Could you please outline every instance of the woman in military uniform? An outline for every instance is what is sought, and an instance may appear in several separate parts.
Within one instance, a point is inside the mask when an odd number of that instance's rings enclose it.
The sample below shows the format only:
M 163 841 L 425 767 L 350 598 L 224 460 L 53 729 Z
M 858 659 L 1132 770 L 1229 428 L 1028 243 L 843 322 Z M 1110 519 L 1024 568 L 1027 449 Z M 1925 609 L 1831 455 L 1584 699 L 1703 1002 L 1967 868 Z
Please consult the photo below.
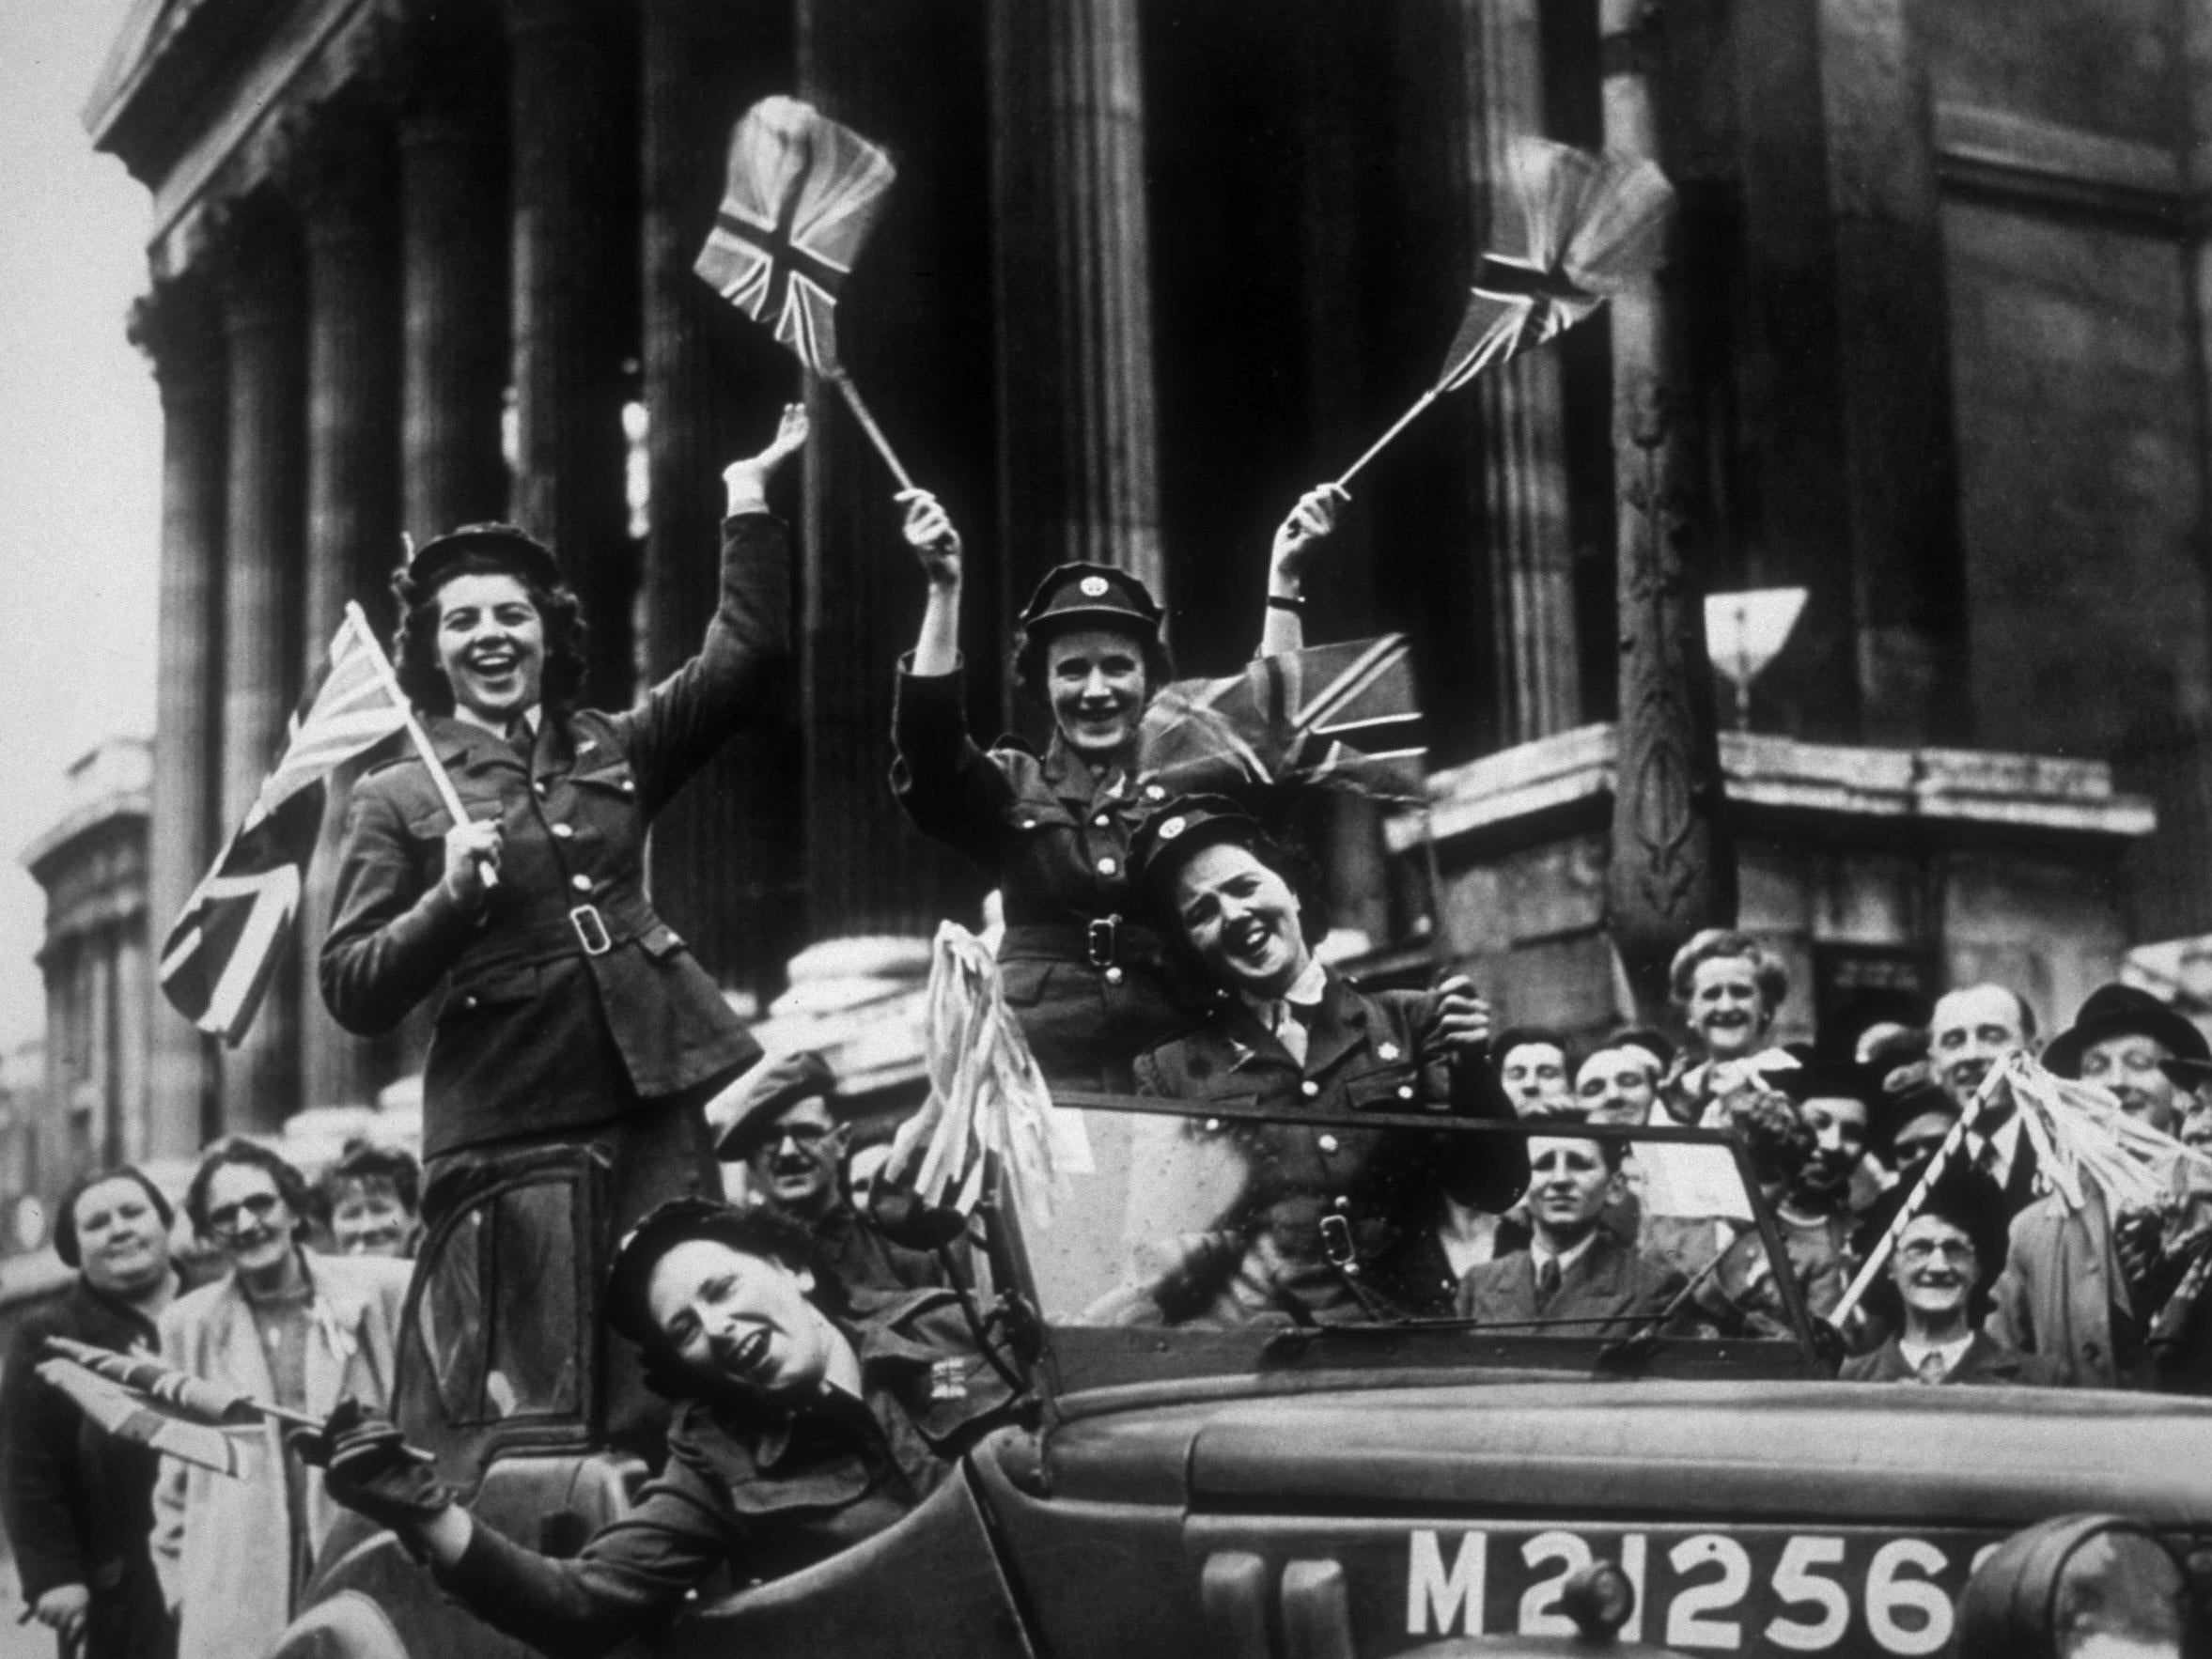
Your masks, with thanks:
M 699 654 L 624 713 L 572 708 L 583 669 L 580 609 L 550 550 L 511 524 L 469 525 L 427 543 L 394 581 L 404 613 L 396 646 L 397 674 L 469 817 L 455 824 L 423 760 L 413 752 L 365 776 L 352 791 L 334 915 L 319 961 L 322 995 L 337 1022 L 362 1036 L 385 1032 L 426 998 L 440 996 L 424 1077 L 424 1136 L 430 1206 L 438 1202 L 441 1169 L 466 1155 L 549 1143 L 591 1145 L 609 1165 L 608 1238 L 662 1197 L 720 1186 L 699 1103 L 758 1056 L 757 1047 L 646 895 L 645 836 L 650 820 L 762 703 L 789 653 L 787 529 L 766 507 L 766 483 L 806 439 L 805 413 L 790 405 L 769 448 L 726 469 L 720 603 Z
M 1464 977 L 1447 978 L 1432 991 L 1365 993 L 1317 962 L 1311 948 L 1324 931 L 1310 869 L 1226 798 L 1188 797 L 1145 819 L 1132 845 L 1135 887 L 1146 912 L 1211 985 L 1215 1001 L 1203 1023 L 1141 1055 L 1135 1068 L 1139 1094 L 1354 1117 L 1364 1111 L 1514 1120 L 1487 1062 L 1489 1012 Z M 1189 1253 L 1147 1290 L 1164 1321 L 1235 1324 L 1273 1311 L 1325 1319 L 1450 1314 L 1457 1284 L 1436 1234 L 1444 1198 L 1497 1213 L 1515 1202 L 1528 1180 L 1525 1146 L 1518 1139 L 1181 1118 L 1176 1130 L 1188 1140 L 1227 1141 L 1243 1165 L 1241 1192 Z
M 1145 709 L 1172 675 L 1161 631 L 1161 609 L 1141 581 L 1122 569 L 1080 562 L 1050 572 L 1020 614 L 1015 670 L 1020 688 L 1051 708 L 1055 732 L 1042 755 L 1010 736 L 985 752 L 967 732 L 958 644 L 962 543 L 941 505 L 925 491 L 907 490 L 905 533 L 927 577 L 928 597 L 915 651 L 901 665 L 895 719 L 895 791 L 915 827 L 988 869 L 1003 893 L 1006 928 L 998 951 L 1005 996 L 1048 1081 L 1067 1087 L 1127 1091 L 1133 1056 L 1192 1019 L 1200 1005 L 1150 925 L 1135 916 L 1127 872 L 1130 837 L 1140 818 L 1168 796 L 1148 762 Z M 1325 485 L 1303 497 L 1275 536 L 1262 652 L 1294 651 L 1302 643 L 1299 573 L 1314 544 L 1332 531 L 1340 492 Z M 1226 758 L 1213 787 L 1233 787 L 1238 772 Z

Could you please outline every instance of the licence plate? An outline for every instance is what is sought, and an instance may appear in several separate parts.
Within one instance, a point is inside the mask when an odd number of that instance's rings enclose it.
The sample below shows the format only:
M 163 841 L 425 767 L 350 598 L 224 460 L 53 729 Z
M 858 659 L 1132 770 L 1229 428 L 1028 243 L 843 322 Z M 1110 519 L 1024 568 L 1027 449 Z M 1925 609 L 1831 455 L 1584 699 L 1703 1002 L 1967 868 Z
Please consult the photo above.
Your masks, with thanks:
M 1635 1612 L 1619 1637 L 1692 1652 L 1828 1654 L 1842 1659 L 1938 1654 L 1952 1641 L 1957 1599 L 1973 1569 L 2000 1537 L 1937 1527 L 1908 1531 L 1840 1527 L 1560 1526 L 1359 1522 L 1303 1526 L 1281 1521 L 1208 1520 L 1203 1547 L 1254 1549 L 1275 1561 L 1332 1556 L 1346 1568 L 1355 1628 L 1373 1639 L 1488 1635 L 1575 1636 L 1578 1629 L 1558 1606 L 1562 1586 L 1572 1571 L 1600 1558 L 1617 1562 L 1636 1590 Z

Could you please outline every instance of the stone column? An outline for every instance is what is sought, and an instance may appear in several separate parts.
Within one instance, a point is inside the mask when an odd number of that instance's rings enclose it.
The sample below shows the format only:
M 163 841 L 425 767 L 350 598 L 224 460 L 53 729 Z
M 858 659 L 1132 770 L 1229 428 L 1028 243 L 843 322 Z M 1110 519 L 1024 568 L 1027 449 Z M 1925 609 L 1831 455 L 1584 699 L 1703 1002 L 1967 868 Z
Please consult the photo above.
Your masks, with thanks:
M 1160 535 L 1139 8 L 1136 0 L 991 0 L 989 9 L 993 271 L 997 327 L 1003 612 L 1013 616 L 1044 573 L 1058 564 L 1083 559 L 1131 569 L 1166 602 Z
M 630 620 L 636 564 L 627 529 L 623 361 L 633 337 L 636 140 L 631 10 L 613 0 L 507 0 L 510 97 L 513 358 L 518 459 L 511 506 L 516 520 L 551 543 L 583 601 L 589 627 L 590 660 L 584 702 L 603 706 L 628 706 L 636 691 Z
M 159 285 L 132 315 L 132 336 L 152 360 L 164 413 L 162 552 L 156 675 L 157 707 L 149 844 L 149 938 L 156 952 L 227 830 L 216 829 L 227 435 L 225 346 L 217 297 L 204 273 L 191 273 Z M 214 1129 L 218 1065 L 212 1043 L 173 1009 L 155 986 L 151 991 L 148 1156 L 189 1157 Z
M 396 160 L 389 125 L 366 110 L 341 105 L 319 111 L 288 172 L 304 218 L 307 279 L 306 529 L 304 622 L 301 633 L 303 684 L 320 672 L 348 602 L 358 603 L 373 620 L 389 612 L 389 574 L 399 557 L 400 304 Z M 336 773 L 326 797 L 325 821 L 303 895 L 298 931 L 303 1106 L 369 1105 L 378 1083 L 370 1044 L 343 1031 L 323 1008 L 316 966 L 335 890 L 348 791 L 355 767 Z
M 303 452 L 305 423 L 304 287 L 296 226 L 264 201 L 239 204 L 224 228 L 224 324 L 229 349 L 227 524 L 223 671 L 220 821 L 226 835 L 241 821 L 278 754 L 300 682 L 300 559 L 304 532 Z M 297 975 L 278 966 L 251 1031 L 226 1058 L 222 1082 L 223 1127 L 231 1132 L 273 1131 L 300 1104 Z
M 976 457 L 993 448 L 984 396 L 990 339 L 979 307 L 957 298 L 987 289 L 990 277 L 980 31 L 960 8 L 882 8 L 861 0 L 800 0 L 796 38 L 800 96 L 896 152 L 902 171 L 891 204 L 844 292 L 837 322 L 841 354 L 913 474 L 936 488 L 962 527 L 971 551 L 967 635 L 974 709 L 996 702 L 996 645 L 988 612 L 993 487 Z M 894 663 L 912 644 L 923 598 L 917 566 L 899 536 L 894 481 L 838 397 L 815 382 L 807 389 L 814 427 L 806 455 L 801 682 L 804 740 L 805 872 L 810 937 L 929 930 L 942 916 L 974 922 L 978 883 L 971 866 L 913 832 L 890 798 L 887 778 Z
M 465 20 L 450 10 L 425 18 L 404 40 L 397 77 L 400 225 L 404 304 L 401 524 L 419 542 L 461 523 L 496 519 L 506 511 L 508 487 L 501 442 L 503 402 L 509 360 L 506 157 L 499 91 L 503 85 L 497 54 Z M 394 621 L 388 597 L 371 612 L 382 628 Z
M 721 202 L 726 140 L 739 110 L 724 91 L 737 66 L 754 70 L 761 42 L 744 38 L 726 9 L 691 0 L 646 0 L 641 14 L 643 109 L 642 324 L 649 511 L 644 559 L 640 654 L 646 679 L 656 681 L 695 655 L 717 604 L 723 464 L 771 435 L 794 378 L 792 362 L 693 274 L 692 267 Z M 785 960 L 797 951 L 802 789 L 794 698 L 782 690 L 654 822 L 650 859 L 655 904 L 722 984 L 772 996 Z
M 1697 435 L 1683 380 L 1678 253 L 1673 250 L 1654 277 L 1612 300 L 1615 476 L 1618 498 L 1619 745 L 1608 882 L 1608 925 L 1644 1019 L 1664 1017 L 1670 957 L 1699 927 L 1732 922 L 1737 908 L 1734 850 L 1721 821 L 1724 803 L 1703 619 Z M 1660 148 L 1653 83 L 1664 55 L 1656 0 L 1602 0 L 1605 137 L 1608 148 L 1658 160 Z
M 1560 364 L 1556 349 L 1528 352 L 1503 367 L 1486 370 L 1473 385 L 1481 430 L 1483 519 L 1488 549 L 1498 673 L 1498 729 L 1502 745 L 1530 741 L 1581 723 L 1581 657 L 1576 628 Z M 1486 252 L 1519 253 L 1526 245 L 1526 226 L 1511 180 L 1509 156 L 1515 139 L 1545 135 L 1539 0 L 1457 0 L 1464 120 L 1460 147 L 1473 237 L 1467 253 L 1471 271 Z

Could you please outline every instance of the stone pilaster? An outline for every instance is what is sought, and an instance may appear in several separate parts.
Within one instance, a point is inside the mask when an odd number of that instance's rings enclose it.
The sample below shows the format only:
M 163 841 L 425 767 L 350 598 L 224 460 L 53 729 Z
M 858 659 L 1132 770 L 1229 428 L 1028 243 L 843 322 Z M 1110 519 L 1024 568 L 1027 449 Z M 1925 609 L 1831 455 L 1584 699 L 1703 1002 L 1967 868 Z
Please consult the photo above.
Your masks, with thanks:
M 518 457 L 510 506 L 516 519 L 552 545 L 584 603 L 590 630 L 586 703 L 626 707 L 636 691 L 630 622 L 636 562 L 627 530 L 623 360 L 631 348 L 635 271 L 636 150 L 633 13 L 613 0 L 508 0 L 512 339 Z
M 989 36 L 1000 450 L 1000 523 L 1004 612 L 1015 614 L 1046 570 L 1070 560 L 1094 561 L 1133 570 L 1166 602 L 1159 523 L 1149 253 L 1144 171 L 1145 119 L 1137 0 L 990 0 Z
M 720 204 L 726 141 L 740 102 L 726 90 L 740 74 L 757 74 L 776 54 L 752 21 L 694 0 L 646 0 L 641 10 L 643 115 L 642 320 L 649 511 L 643 572 L 640 656 L 648 681 L 670 674 L 696 652 L 718 601 L 717 548 L 724 494 L 721 467 L 771 435 L 794 381 L 791 361 L 699 279 L 691 269 Z M 720 981 L 767 998 L 777 988 L 784 961 L 800 948 L 801 763 L 793 698 L 782 690 L 655 821 L 651 850 L 654 902 Z M 775 506 L 793 511 L 797 490 Z
M 1498 728 L 1501 744 L 1523 743 L 1581 723 L 1581 654 L 1576 628 L 1560 364 L 1557 350 L 1539 350 L 1483 373 L 1472 388 L 1480 413 L 1483 523 L 1489 553 L 1493 631 L 1498 667 Z M 1458 0 L 1463 123 L 1460 143 L 1473 239 L 1467 252 L 1470 271 L 1487 251 L 1519 252 L 1526 246 L 1527 228 L 1511 180 L 1509 155 L 1516 140 L 1546 133 L 1538 0 Z
M 1666 1006 L 1666 974 L 1672 954 L 1700 927 L 1732 922 L 1737 906 L 1734 849 L 1721 822 L 1723 800 L 1703 618 L 1697 435 L 1684 391 L 1678 260 L 1671 254 L 1654 277 L 1612 301 L 1617 516 L 1620 736 L 1608 881 L 1607 926 L 1645 1018 L 1660 1018 Z M 1651 0 L 1602 0 L 1605 138 L 1608 148 L 1658 161 L 1659 148 L 1654 82 L 1663 44 L 1660 8 Z
M 306 528 L 304 621 L 301 632 L 304 683 L 319 672 L 348 602 L 359 603 L 373 619 L 387 612 L 389 572 L 399 558 L 400 268 L 397 233 L 397 171 L 389 124 L 372 110 L 339 103 L 314 113 L 285 175 L 304 222 L 307 277 Z M 336 773 L 326 798 L 325 821 L 301 901 L 298 961 L 303 1106 L 368 1105 L 379 1082 L 370 1044 L 343 1031 L 322 1007 L 316 964 L 335 892 L 347 795 L 354 767 Z
M 224 613 L 220 821 L 226 835 L 242 819 L 282 748 L 287 719 L 301 686 L 301 550 L 304 534 L 305 354 L 303 276 L 297 228 L 288 216 L 257 198 L 232 209 L 222 234 L 224 327 L 229 351 L 226 576 Z M 279 966 L 250 1031 L 224 1059 L 222 1126 L 235 1132 L 273 1130 L 299 1105 L 298 978 Z
M 151 359 L 164 414 L 162 543 L 156 675 L 156 728 L 149 843 L 149 937 L 156 951 L 220 845 L 217 813 L 227 435 L 225 346 L 218 300 L 206 275 L 193 274 L 162 283 L 133 312 L 131 335 Z M 218 1064 L 210 1039 L 201 1034 L 150 986 L 148 1156 L 190 1156 L 214 1126 Z

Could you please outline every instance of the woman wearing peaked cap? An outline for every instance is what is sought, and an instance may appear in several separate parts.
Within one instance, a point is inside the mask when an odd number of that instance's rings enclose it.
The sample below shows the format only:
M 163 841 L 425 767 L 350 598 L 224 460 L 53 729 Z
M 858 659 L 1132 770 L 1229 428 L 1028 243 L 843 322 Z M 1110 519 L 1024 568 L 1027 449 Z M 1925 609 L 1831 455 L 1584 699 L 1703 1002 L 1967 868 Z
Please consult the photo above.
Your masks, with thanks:
M 1488 1063 L 1488 1010 L 1462 977 L 1426 992 L 1364 993 L 1320 964 L 1312 952 L 1324 925 L 1308 869 L 1230 800 L 1197 796 L 1172 802 L 1139 827 L 1132 850 L 1139 903 L 1215 992 L 1211 1012 L 1193 1030 L 1151 1047 L 1135 1063 L 1138 1093 L 1197 1102 L 1232 1095 L 1258 1106 L 1339 1115 L 1439 1112 L 1510 1123 L 1515 1117 Z M 1208 1129 L 1205 1119 L 1179 1122 L 1182 1135 L 1232 1141 L 1246 1166 L 1242 1193 L 1213 1231 L 1236 1235 L 1241 1248 L 1165 1277 L 1148 1292 L 1162 1320 L 1235 1324 L 1292 1305 L 1320 1319 L 1452 1311 L 1457 1283 L 1436 1235 L 1445 1199 L 1497 1213 L 1511 1205 L 1528 1181 L 1525 1143 L 1514 1139 L 1250 1123 Z
M 1021 612 L 1014 668 L 1020 688 L 1051 708 L 1055 732 L 1041 756 L 1010 736 L 985 752 L 966 732 L 958 642 L 961 577 L 961 539 L 933 496 L 907 491 L 905 534 L 927 575 L 929 594 L 915 651 L 902 664 L 895 719 L 895 791 L 915 827 L 988 869 L 1003 892 L 1007 927 L 999 952 L 1005 995 L 1048 1080 L 1075 1088 L 1127 1090 L 1132 1056 L 1193 1017 L 1192 990 L 1171 967 L 1158 934 L 1135 915 L 1128 874 L 1130 837 L 1141 816 L 1162 803 L 1168 792 L 1148 770 L 1142 723 L 1146 706 L 1172 676 L 1159 603 L 1138 578 L 1118 568 L 1077 562 L 1050 572 Z M 1297 575 L 1313 544 L 1332 531 L 1339 493 L 1324 486 L 1303 497 L 1276 535 L 1263 653 L 1295 650 L 1302 643 Z M 1236 780 L 1225 763 L 1221 786 Z
M 699 1104 L 757 1056 L 757 1047 L 676 934 L 655 914 L 644 888 L 645 837 L 649 821 L 763 703 L 789 651 L 787 529 L 766 507 L 766 483 L 807 437 L 804 411 L 793 404 L 766 450 L 727 469 L 719 603 L 699 655 L 619 714 L 573 708 L 582 670 L 580 609 L 550 550 L 513 525 L 469 525 L 428 543 L 394 582 L 403 609 L 396 667 L 471 821 L 453 824 L 425 764 L 412 753 L 365 776 L 352 792 L 335 910 L 319 962 L 322 995 L 338 1023 L 364 1036 L 390 1030 L 416 1004 L 440 994 L 424 1078 L 424 1146 L 433 1211 L 441 1167 L 460 1155 L 553 1143 L 594 1146 L 611 1170 L 607 1226 L 616 1230 L 668 1195 L 720 1187 Z

